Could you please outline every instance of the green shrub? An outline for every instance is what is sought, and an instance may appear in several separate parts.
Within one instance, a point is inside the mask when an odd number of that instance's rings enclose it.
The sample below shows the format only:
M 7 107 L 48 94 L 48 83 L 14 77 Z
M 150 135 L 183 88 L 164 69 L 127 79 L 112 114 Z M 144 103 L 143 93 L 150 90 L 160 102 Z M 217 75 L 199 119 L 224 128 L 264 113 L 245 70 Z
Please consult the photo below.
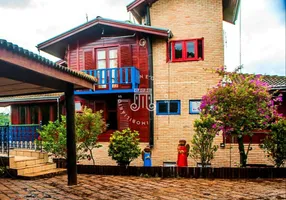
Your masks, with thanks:
M 190 157 L 194 158 L 196 160 L 200 160 L 203 168 L 207 165 L 205 164 L 210 164 L 210 162 L 214 157 L 215 152 L 217 151 L 218 147 L 217 145 L 213 146 L 213 141 L 215 136 L 217 132 L 217 130 L 215 127 L 215 119 L 208 115 L 205 116 L 201 115 L 200 119 L 195 120 L 194 126 L 195 128 L 195 133 L 191 142 L 192 143 L 190 151 Z
M 261 146 L 267 153 L 274 163 L 276 167 L 282 167 L 286 159 L 286 120 L 285 118 L 283 119 L 279 119 L 275 124 L 274 122 L 271 126 L 271 131 L 266 138 Z
M 121 131 L 116 131 L 111 135 L 110 140 L 108 155 L 112 157 L 112 159 L 116 161 L 120 165 L 127 165 L 135 159 L 141 154 L 141 150 L 139 146 L 139 137 L 138 139 L 139 134 L 138 131 L 131 131 L 129 128 Z

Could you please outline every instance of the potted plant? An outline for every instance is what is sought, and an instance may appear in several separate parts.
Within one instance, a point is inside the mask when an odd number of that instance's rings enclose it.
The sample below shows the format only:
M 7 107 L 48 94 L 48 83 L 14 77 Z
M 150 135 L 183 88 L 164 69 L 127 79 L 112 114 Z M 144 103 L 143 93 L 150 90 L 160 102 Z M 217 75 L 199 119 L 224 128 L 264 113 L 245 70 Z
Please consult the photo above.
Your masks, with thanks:
M 213 146 L 213 141 L 217 131 L 216 127 L 214 125 L 214 118 L 210 117 L 210 115 L 206 115 L 206 116 L 201 115 L 200 119 L 195 120 L 194 126 L 195 130 L 195 133 L 191 142 L 192 143 L 190 152 L 190 156 L 196 160 L 201 160 L 199 161 L 201 162 L 197 163 L 197 167 L 210 167 L 211 165 L 210 161 L 214 158 L 214 154 L 217 150 L 218 148 L 217 144 Z
M 116 131 L 111 135 L 110 140 L 108 155 L 112 157 L 112 159 L 116 161 L 119 166 L 129 166 L 130 162 L 131 162 L 139 156 L 141 152 L 141 150 L 139 146 L 139 137 L 138 139 L 139 134 L 138 131 L 131 131 L 128 127 L 127 129 L 120 131 Z

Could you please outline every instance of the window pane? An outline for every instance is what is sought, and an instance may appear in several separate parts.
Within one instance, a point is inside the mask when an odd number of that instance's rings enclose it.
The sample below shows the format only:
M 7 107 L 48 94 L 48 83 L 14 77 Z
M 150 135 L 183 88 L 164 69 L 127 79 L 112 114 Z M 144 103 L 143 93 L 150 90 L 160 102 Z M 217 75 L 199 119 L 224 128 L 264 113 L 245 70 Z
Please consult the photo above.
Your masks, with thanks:
M 97 59 L 105 59 L 106 55 L 105 57 L 105 50 L 99 50 L 101 51 L 97 51 Z
M 100 60 L 96 63 L 98 63 L 97 68 L 100 69 L 105 69 L 106 67 L 106 60 Z
M 109 61 L 110 66 L 108 67 L 113 68 L 117 68 L 118 65 L 117 60 L 118 59 L 113 59 Z
M 186 43 L 187 47 L 187 58 L 194 58 L 195 56 L 195 43 L 193 42 L 188 42 Z
M 117 49 L 112 49 L 114 50 L 109 50 L 109 57 L 110 59 L 115 58 L 117 58 Z
M 159 103 L 158 104 L 159 108 L 158 109 L 159 113 L 167 113 L 168 111 L 168 103 L 165 103 L 161 102 Z
M 179 113 L 179 106 L 178 102 L 170 102 L 170 113 Z
M 181 43 L 177 43 L 179 42 L 175 43 L 175 59 L 179 59 L 182 58 L 182 43 L 180 42 Z
M 82 107 L 81 102 L 75 102 L 75 111 L 81 111 L 82 109 Z

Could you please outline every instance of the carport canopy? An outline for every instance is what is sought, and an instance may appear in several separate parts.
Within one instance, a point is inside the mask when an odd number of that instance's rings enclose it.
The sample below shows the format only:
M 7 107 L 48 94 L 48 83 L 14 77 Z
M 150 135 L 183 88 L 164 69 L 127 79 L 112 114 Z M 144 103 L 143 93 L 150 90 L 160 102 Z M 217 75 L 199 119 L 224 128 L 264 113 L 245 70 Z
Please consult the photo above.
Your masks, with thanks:
M 57 64 L 45 58 L 5 40 L 0 39 L 0 97 L 5 97 L 19 95 L 37 94 L 55 92 L 65 92 L 67 120 L 67 153 L 68 175 L 68 185 L 73 185 L 77 184 L 76 163 L 75 125 L 74 89 L 93 89 L 96 82 L 95 78 L 80 72 L 73 71 L 66 67 Z

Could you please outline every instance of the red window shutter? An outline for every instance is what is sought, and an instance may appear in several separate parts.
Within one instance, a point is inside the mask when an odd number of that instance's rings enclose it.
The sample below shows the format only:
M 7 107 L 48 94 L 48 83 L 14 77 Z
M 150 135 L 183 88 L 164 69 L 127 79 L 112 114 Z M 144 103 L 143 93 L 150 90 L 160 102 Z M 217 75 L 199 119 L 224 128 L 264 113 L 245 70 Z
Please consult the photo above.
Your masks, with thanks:
M 94 67 L 93 56 L 93 52 L 91 51 L 85 51 L 84 54 L 84 69 L 88 70 L 96 68 Z
M 129 122 L 131 119 L 130 104 L 130 100 L 128 99 L 120 99 L 118 102 L 117 106 L 118 124 L 118 129 L 121 130 L 125 129 L 130 127 Z
M 121 45 L 120 48 L 120 66 L 118 67 L 129 67 L 133 65 L 132 58 L 132 52 L 131 45 Z

